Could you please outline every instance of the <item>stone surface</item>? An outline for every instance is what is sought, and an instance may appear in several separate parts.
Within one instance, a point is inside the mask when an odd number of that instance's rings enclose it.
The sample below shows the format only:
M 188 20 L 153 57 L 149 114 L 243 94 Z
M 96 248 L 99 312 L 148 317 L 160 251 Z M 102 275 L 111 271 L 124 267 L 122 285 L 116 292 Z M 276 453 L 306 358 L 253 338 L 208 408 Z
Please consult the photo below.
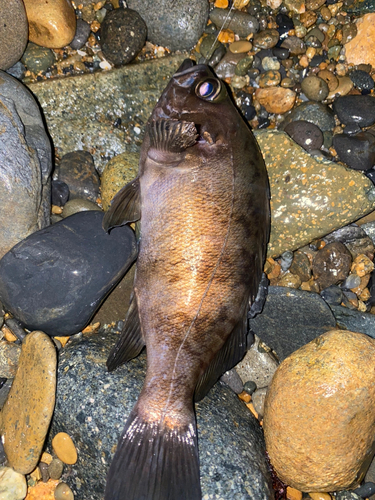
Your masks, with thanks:
M 31 42 L 29 42 L 23 55 L 21 60 L 27 69 L 36 75 L 40 72 L 44 72 L 54 65 L 56 61 L 54 54 L 51 49 L 37 45 Z
M 312 75 L 313 76 L 308 76 L 302 80 L 301 85 L 301 90 L 309 100 L 316 101 L 322 101 L 326 99 L 329 93 L 328 84 L 322 78 Z
M 346 57 L 347 62 L 356 65 L 363 63 L 375 66 L 375 49 L 372 41 L 375 37 L 375 14 L 374 12 L 368 13 L 356 20 L 357 35 L 345 45 Z
M 370 337 L 375 339 L 375 315 L 368 313 L 361 312 L 357 310 L 353 310 L 343 306 L 330 304 L 330 308 L 335 317 L 337 324 L 340 328 L 358 332 L 366 334 Z
M 344 244 L 338 241 L 333 241 L 335 242 L 329 243 L 317 252 L 312 263 L 312 269 L 314 277 L 319 286 L 320 290 L 327 288 L 332 285 L 338 284 L 339 282 L 344 280 L 349 273 L 352 261 L 352 257 L 349 251 Z
M 80 212 L 91 211 L 101 211 L 100 207 L 95 203 L 86 199 L 80 198 L 76 198 L 65 203 L 62 215 L 63 218 L 67 218 L 75 214 Z
M 27 493 L 27 485 L 25 476 L 15 471 L 9 467 L 0 467 L 0 496 L 2 500 L 23 500 Z
M 19 363 L 19 359 L 21 348 L 19 345 L 12 342 L 8 342 L 4 340 L 5 341 L 0 341 L 0 378 L 6 378 L 4 379 L 14 378 Z
M 167 47 L 171 50 L 189 50 L 195 45 L 206 27 L 209 6 L 207 0 L 176 0 L 172 7 L 169 0 L 128 0 L 127 4 L 129 8 L 133 9 L 139 13 L 146 23 L 148 40 L 155 44 Z
M 357 486 L 361 481 L 373 455 L 375 420 L 373 409 L 375 394 L 375 382 L 373 376 L 375 353 L 375 341 L 362 334 L 341 330 L 333 330 L 319 337 L 294 353 L 282 363 L 275 374 L 267 393 L 263 426 L 270 460 L 281 480 L 302 491 L 334 491 Z
M 304 120 L 300 120 L 291 122 L 283 129 L 293 140 L 307 151 L 316 150 L 320 149 L 323 144 L 323 135 L 321 131 L 317 126 L 312 123 L 308 122 Z
M 44 47 L 53 48 L 61 48 L 70 43 L 74 38 L 76 27 L 76 16 L 70 0 L 50 0 L 47 2 L 44 0 L 24 0 L 29 26 L 29 40 Z
M 312 157 L 283 132 L 267 130 L 254 132 L 266 163 L 271 189 L 271 233 L 268 248 L 268 256 L 278 256 L 287 250 L 294 250 L 330 232 L 359 218 L 372 210 L 375 205 L 375 189 L 371 181 L 361 173 L 321 158 Z
M 292 121 L 303 120 L 313 123 L 323 132 L 328 131 L 332 131 L 335 125 L 334 115 L 331 109 L 327 105 L 320 103 L 311 101 L 307 101 L 299 105 L 292 110 L 285 118 L 283 124 L 284 128 L 288 123 Z
M 274 113 L 281 114 L 285 113 L 290 110 L 293 106 L 296 98 L 296 94 L 293 90 L 285 88 L 279 87 L 273 88 L 261 88 L 256 90 L 255 95 L 256 98 L 263 107 L 270 113 Z
M 138 173 L 139 155 L 138 153 L 132 153 L 123 153 L 112 158 L 105 167 L 101 177 L 101 193 L 103 209 L 108 210 L 111 201 L 117 192 L 125 185 L 136 177 Z
M 333 138 L 333 145 L 338 155 L 340 160 L 353 169 L 366 171 L 372 168 L 375 164 L 375 135 L 367 132 L 359 132 L 359 133 L 351 136 L 344 134 L 335 135 Z
M 356 122 L 361 127 L 367 127 L 375 123 L 375 98 L 371 96 L 350 95 L 348 96 L 341 96 L 334 101 L 333 108 L 339 119 L 343 124 L 348 125 Z
M 10 248 L 33 232 L 44 227 L 49 224 L 50 201 L 50 173 L 52 168 L 51 149 L 38 106 L 35 100 L 28 90 L 17 80 L 4 72 L 0 72 L 0 120 L 2 132 L 1 140 L 4 147 L 0 148 L 0 172 L 2 181 L 0 187 L 0 198 L 2 208 L 0 218 L 0 258 L 4 255 Z
M 56 170 L 58 180 L 64 182 L 68 185 L 70 194 L 70 199 L 80 198 L 87 199 L 96 203 L 100 195 L 100 180 L 95 168 L 93 159 L 90 153 L 86 151 L 74 151 L 63 156 Z
M 279 359 L 282 360 L 301 347 L 336 325 L 335 319 L 329 307 L 319 294 L 300 290 L 293 290 L 289 288 L 270 286 L 263 311 L 250 321 L 250 328 L 264 343 L 275 351 Z
M 71 464 L 71 465 L 76 463 L 78 458 L 76 449 L 72 439 L 67 433 L 63 432 L 59 432 L 53 437 L 52 442 L 52 446 L 53 450 L 57 456 L 63 463 L 67 464 Z
M 229 29 L 233 31 L 241 37 L 245 38 L 252 33 L 257 33 L 259 29 L 259 22 L 255 17 L 244 12 L 233 10 L 231 12 L 227 9 L 214 8 L 209 15 L 210 19 L 218 29 Z
M 54 409 L 56 384 L 56 366 L 57 362 L 55 346 L 49 337 L 41 331 L 36 331 L 27 335 L 22 347 L 18 370 L 2 411 L 1 434 L 9 464 L 18 472 L 25 474 L 30 473 L 36 466 L 39 460 Z
M 20 243 L 0 261 L 0 296 L 7 309 L 29 329 L 41 329 L 51 336 L 65 336 L 77 333 L 86 325 L 108 293 L 123 276 L 136 257 L 136 245 L 133 231 L 128 227 L 115 228 L 108 234 L 103 231 L 102 227 L 103 212 L 87 211 L 72 216 L 32 235 Z
M 100 334 L 94 335 L 64 349 L 59 361 L 57 401 L 50 435 L 63 431 L 71 435 L 78 450 L 79 459 L 74 466 L 66 466 L 62 479 L 70 485 L 77 499 L 102 500 L 107 470 L 114 453 L 114 449 L 123 427 L 124 421 L 137 400 L 145 374 L 145 358 L 144 354 L 124 365 L 110 374 L 106 371 L 105 360 L 118 335 L 107 331 Z M 273 500 L 264 453 L 265 451 L 261 428 L 256 420 L 231 390 L 218 382 L 203 401 L 196 405 L 197 415 L 201 478 L 203 498 L 217 498 L 228 500 L 245 498 L 255 500 Z M 77 388 L 71 391 L 72 383 Z
M 2 49 L 0 56 L 0 70 L 6 70 L 12 67 L 21 57 L 26 47 L 28 36 L 28 25 L 25 8 L 22 0 L 8 0 L 10 1 L 0 3 L 0 24 L 2 28 L 0 32 L 0 45 Z

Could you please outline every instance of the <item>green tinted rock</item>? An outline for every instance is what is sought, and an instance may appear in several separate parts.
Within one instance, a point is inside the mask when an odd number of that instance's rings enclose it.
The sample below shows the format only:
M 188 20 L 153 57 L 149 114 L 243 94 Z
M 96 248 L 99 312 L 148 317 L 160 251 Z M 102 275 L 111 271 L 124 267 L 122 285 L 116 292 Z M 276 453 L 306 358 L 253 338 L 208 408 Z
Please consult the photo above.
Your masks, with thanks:
M 109 161 L 105 167 L 101 179 L 101 190 L 103 209 L 106 210 L 109 208 L 111 200 L 122 187 L 136 177 L 138 172 L 139 154 L 137 153 L 126 152 L 116 156 Z

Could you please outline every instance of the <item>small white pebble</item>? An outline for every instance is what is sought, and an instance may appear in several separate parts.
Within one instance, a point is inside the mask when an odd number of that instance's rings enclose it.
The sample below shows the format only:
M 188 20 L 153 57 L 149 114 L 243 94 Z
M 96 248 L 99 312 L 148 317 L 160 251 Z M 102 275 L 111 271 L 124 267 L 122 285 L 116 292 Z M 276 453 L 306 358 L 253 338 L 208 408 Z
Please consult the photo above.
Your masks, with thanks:
M 113 67 L 112 66 L 108 61 L 104 60 L 99 63 L 100 68 L 105 70 L 109 70 Z
M 142 130 L 138 127 L 134 127 L 134 129 L 133 129 L 136 134 L 139 135 L 141 131 Z

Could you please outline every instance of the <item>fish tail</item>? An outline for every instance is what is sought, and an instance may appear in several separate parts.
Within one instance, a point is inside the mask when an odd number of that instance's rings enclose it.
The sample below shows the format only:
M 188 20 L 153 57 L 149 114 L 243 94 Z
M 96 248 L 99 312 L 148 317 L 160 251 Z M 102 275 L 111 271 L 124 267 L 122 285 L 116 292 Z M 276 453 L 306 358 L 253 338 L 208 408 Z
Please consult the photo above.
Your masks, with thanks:
M 191 422 L 183 427 L 171 427 L 163 423 L 146 421 L 139 413 L 136 406 L 130 415 L 121 436 L 111 465 L 108 473 L 105 494 L 105 500 L 201 500 L 197 438 L 195 419 L 193 411 Z

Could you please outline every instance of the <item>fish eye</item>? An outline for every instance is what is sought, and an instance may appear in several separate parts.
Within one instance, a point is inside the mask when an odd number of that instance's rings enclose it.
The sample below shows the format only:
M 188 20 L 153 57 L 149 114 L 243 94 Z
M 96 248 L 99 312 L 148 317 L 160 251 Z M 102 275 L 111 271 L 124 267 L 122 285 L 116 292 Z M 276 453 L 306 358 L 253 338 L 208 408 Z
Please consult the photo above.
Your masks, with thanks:
M 211 101 L 215 101 L 221 93 L 222 87 L 221 80 L 210 78 L 205 80 L 198 83 L 195 89 L 195 92 L 198 97 L 204 100 Z

